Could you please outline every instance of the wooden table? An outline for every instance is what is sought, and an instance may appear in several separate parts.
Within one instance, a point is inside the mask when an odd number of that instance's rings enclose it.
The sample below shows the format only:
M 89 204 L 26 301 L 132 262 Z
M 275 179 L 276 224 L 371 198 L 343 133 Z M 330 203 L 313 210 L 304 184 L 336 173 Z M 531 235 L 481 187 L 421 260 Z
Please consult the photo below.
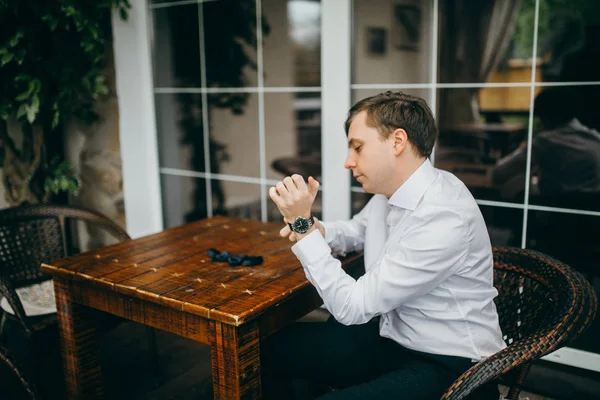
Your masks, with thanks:
M 261 398 L 260 369 L 260 341 L 322 304 L 316 291 L 305 278 L 304 271 L 290 249 L 290 242 L 278 236 L 281 225 L 234 218 L 216 217 L 166 230 L 157 234 L 116 244 L 42 265 L 44 271 L 53 275 L 67 391 L 70 399 L 103 398 L 103 388 L 92 308 L 186 337 L 211 346 L 214 393 L 217 399 Z M 257 267 L 232 267 L 225 263 L 212 262 L 207 253 L 209 248 L 264 257 L 264 263 Z M 362 267 L 362 256 L 352 255 L 342 259 L 345 268 L 355 276 Z

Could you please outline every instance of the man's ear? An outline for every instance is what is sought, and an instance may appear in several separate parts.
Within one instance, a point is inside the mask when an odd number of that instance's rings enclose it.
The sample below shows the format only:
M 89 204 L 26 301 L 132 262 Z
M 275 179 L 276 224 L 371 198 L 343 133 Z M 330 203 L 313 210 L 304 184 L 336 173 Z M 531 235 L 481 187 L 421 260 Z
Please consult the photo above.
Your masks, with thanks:
M 400 155 L 408 145 L 408 139 L 406 131 L 400 128 L 393 131 L 391 135 L 393 140 L 394 152 L 395 155 Z

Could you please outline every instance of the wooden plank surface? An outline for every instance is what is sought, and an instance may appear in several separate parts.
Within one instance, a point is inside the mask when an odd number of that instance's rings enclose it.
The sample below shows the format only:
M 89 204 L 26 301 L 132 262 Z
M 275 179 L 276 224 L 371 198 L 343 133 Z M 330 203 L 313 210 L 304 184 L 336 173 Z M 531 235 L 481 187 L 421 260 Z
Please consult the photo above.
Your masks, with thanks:
M 43 265 L 41 269 L 58 277 L 75 280 L 83 287 L 93 287 L 101 291 L 112 291 L 135 298 L 236 326 L 253 319 L 267 308 L 306 286 L 310 285 L 299 262 L 290 249 L 291 243 L 278 235 L 281 225 L 245 219 L 222 217 L 215 217 L 166 230 L 160 233 L 62 259 Z M 262 255 L 265 263 L 255 267 L 232 267 L 227 263 L 212 261 L 207 252 L 210 247 L 233 254 Z M 344 265 L 357 262 L 358 257 L 349 257 L 343 261 Z

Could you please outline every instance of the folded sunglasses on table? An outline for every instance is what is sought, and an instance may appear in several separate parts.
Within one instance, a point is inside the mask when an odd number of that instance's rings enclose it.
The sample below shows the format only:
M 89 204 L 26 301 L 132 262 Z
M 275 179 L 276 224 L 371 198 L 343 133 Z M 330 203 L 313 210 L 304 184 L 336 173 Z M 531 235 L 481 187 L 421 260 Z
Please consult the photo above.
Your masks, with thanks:
M 221 252 L 213 248 L 208 249 L 208 254 L 212 261 L 219 262 L 227 262 L 231 266 L 257 266 L 263 263 L 263 256 L 252 256 L 241 254 L 233 255 L 226 251 Z

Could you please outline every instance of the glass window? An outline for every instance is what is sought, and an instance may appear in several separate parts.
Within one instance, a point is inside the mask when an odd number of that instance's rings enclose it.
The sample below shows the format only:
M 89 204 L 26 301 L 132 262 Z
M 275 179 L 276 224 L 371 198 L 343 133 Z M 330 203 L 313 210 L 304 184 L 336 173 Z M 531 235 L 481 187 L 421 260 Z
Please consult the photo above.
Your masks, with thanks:
M 438 83 L 510 83 L 531 82 L 533 45 L 531 39 L 533 35 L 533 20 L 531 10 L 535 8 L 535 1 L 494 1 L 470 2 L 440 1 L 438 23 Z M 523 24 L 522 21 L 531 18 L 531 23 Z
M 278 86 L 289 87 L 303 87 L 308 86 L 319 87 L 321 79 L 321 64 L 320 60 L 321 46 L 321 6 L 320 1 L 308 0 L 262 0 L 262 10 L 268 29 L 267 33 L 263 32 L 264 38 L 263 51 L 264 83 L 266 87 Z
M 296 173 L 301 175 L 306 179 L 311 176 L 320 181 L 321 175 L 321 102 L 320 93 L 316 92 L 310 98 L 306 92 L 303 97 L 298 97 L 296 93 L 264 93 L 265 104 L 266 156 L 267 179 L 279 180 L 286 176 Z
M 170 168 L 188 170 L 199 172 L 205 172 L 205 164 L 203 124 L 202 113 L 202 99 L 200 94 L 181 93 L 177 94 L 166 94 L 160 93 L 155 95 L 156 115 L 156 123 L 158 139 L 159 163 L 161 168 Z
M 257 94 L 239 93 L 219 93 L 209 95 L 211 153 L 211 173 L 251 177 L 260 177 L 260 165 L 258 161 L 260 156 L 259 141 L 258 110 L 258 98 Z
M 480 205 L 480 209 L 486 223 L 491 242 L 493 246 L 504 246 L 521 247 L 522 243 L 523 225 L 523 210 L 519 209 L 504 207 L 490 206 Z
M 255 0 L 221 0 L 219 1 L 209 1 L 201 3 L 203 19 L 204 45 L 204 54 L 206 65 L 206 78 L 208 87 L 229 88 L 254 87 L 258 86 L 257 63 L 256 7 Z
M 427 83 L 431 81 L 430 69 L 432 50 L 432 28 L 433 14 L 431 1 L 402 2 L 395 2 L 387 0 L 354 0 L 353 48 L 353 77 L 352 82 L 356 84 L 382 84 Z
M 234 217 L 252 219 L 261 219 L 261 193 L 259 184 L 255 184 L 240 182 L 216 180 L 210 180 L 213 202 L 212 200 L 213 215 L 224 215 Z
M 163 214 L 164 225 L 165 229 L 177 226 L 207 217 L 207 200 L 206 179 L 166 174 L 162 173 L 160 178 L 161 182 L 161 187 Z
M 168 88 L 181 87 L 201 87 L 200 47 L 198 15 L 198 4 L 185 4 L 152 9 L 153 23 L 152 48 L 154 79 L 154 87 L 164 87 Z
M 597 123 L 599 113 L 591 111 L 596 105 L 591 106 L 584 101 L 586 96 L 600 96 L 600 86 L 546 86 L 535 99 L 534 112 L 536 119 L 536 128 L 533 133 L 530 163 L 531 167 L 530 196 L 529 203 L 553 207 L 583 210 L 600 211 L 600 134 L 589 126 Z M 517 168 L 516 164 L 526 160 L 521 158 L 513 162 L 511 168 Z
M 476 198 L 480 199 L 519 203 L 523 203 L 524 199 L 526 164 L 526 144 L 530 105 L 530 88 L 514 87 L 507 90 L 472 88 L 438 89 L 438 113 L 437 120 L 439 132 L 435 155 L 435 166 L 453 173 L 463 181 Z M 514 162 L 517 157 L 521 162 Z
M 553 0 L 540 0 L 538 30 L 537 58 L 538 62 L 537 68 L 539 72 L 536 76 L 536 82 L 600 82 L 600 70 L 598 66 L 600 62 L 600 2 L 593 0 L 580 0 L 572 2 L 565 2 Z M 525 7 L 529 9 L 528 17 L 519 21 L 519 25 L 532 27 L 535 1 L 529 0 L 523 2 Z M 522 36 L 518 42 L 523 46 L 528 46 L 532 40 L 531 36 Z

